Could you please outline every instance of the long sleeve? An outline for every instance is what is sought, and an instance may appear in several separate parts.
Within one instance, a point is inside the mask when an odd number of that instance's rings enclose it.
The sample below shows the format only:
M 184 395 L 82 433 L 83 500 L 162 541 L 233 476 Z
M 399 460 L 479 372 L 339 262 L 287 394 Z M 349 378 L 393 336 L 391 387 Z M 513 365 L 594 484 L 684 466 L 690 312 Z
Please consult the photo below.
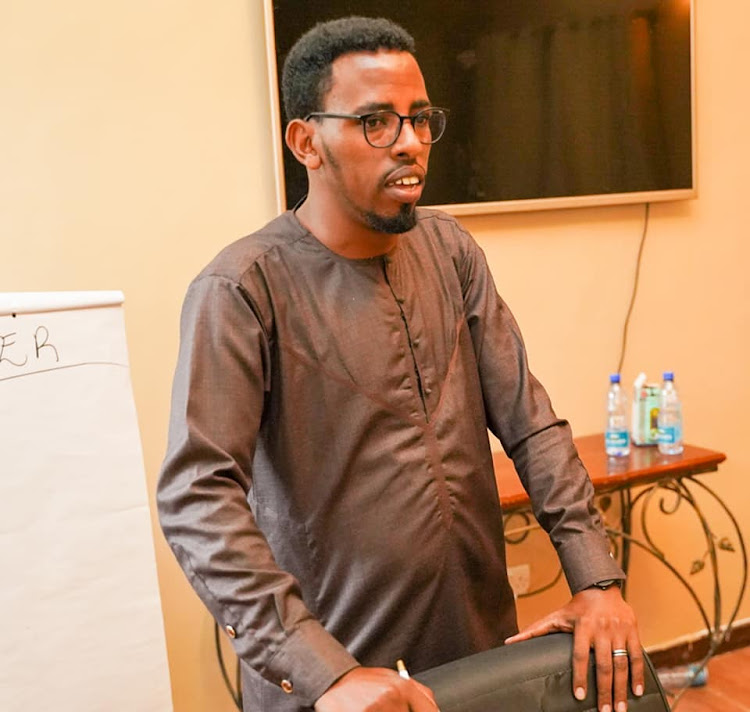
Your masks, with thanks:
M 625 576 L 609 554 L 608 542 L 598 513 L 593 503 L 593 487 L 574 446 L 569 424 L 556 416 L 545 390 L 529 369 L 525 347 L 518 327 L 508 307 L 498 295 L 483 254 L 470 237 L 461 258 L 459 267 L 467 319 L 477 357 L 488 427 L 500 440 L 506 452 L 512 459 L 521 480 L 529 495 L 536 518 L 549 535 L 563 566 L 571 591 L 575 593 L 600 580 Z
M 238 656 L 268 680 L 278 685 L 284 680 L 290 681 L 301 704 L 310 705 L 338 678 L 358 663 L 316 620 L 303 601 L 297 580 L 278 566 L 267 541 L 257 524 L 247 498 L 253 481 L 253 459 L 271 377 L 271 349 L 268 331 L 253 301 L 241 284 L 221 276 L 203 275 L 192 284 L 185 299 L 181 322 L 181 344 L 174 383 L 168 450 L 159 479 L 157 497 L 160 520 L 165 536 L 196 592 L 218 622 L 228 631 Z

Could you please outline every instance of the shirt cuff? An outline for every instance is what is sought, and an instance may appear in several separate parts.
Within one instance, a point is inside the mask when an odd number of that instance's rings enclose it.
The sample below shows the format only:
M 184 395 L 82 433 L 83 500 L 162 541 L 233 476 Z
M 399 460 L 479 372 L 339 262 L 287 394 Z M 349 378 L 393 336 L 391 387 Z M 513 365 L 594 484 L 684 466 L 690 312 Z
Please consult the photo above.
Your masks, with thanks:
M 306 620 L 296 627 L 270 661 L 262 675 L 276 684 L 284 691 L 297 697 L 302 705 L 312 707 L 320 696 L 342 676 L 359 665 L 357 660 L 315 620 Z
M 557 552 L 565 573 L 571 593 L 575 594 L 591 586 L 599 581 L 611 579 L 624 580 L 626 577 L 623 571 L 611 555 L 607 538 L 595 532 L 590 532 L 574 536 L 560 546 Z

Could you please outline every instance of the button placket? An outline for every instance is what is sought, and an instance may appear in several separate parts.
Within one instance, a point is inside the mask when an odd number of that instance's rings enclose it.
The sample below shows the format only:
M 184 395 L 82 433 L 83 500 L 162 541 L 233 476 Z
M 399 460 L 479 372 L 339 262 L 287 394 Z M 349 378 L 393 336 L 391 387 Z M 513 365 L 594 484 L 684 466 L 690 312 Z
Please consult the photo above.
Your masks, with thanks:
M 397 293 L 396 289 L 397 285 L 391 279 L 390 272 L 393 268 L 391 265 L 393 260 L 389 257 L 385 257 L 383 261 L 383 275 L 394 300 L 398 306 L 405 336 L 411 357 L 413 372 L 413 376 L 416 382 L 416 388 L 422 408 L 423 415 L 428 419 L 428 411 L 426 401 L 426 395 L 430 394 L 425 389 L 415 350 L 418 343 L 418 337 L 415 341 L 412 337 L 410 323 L 404 305 L 406 301 L 404 297 Z

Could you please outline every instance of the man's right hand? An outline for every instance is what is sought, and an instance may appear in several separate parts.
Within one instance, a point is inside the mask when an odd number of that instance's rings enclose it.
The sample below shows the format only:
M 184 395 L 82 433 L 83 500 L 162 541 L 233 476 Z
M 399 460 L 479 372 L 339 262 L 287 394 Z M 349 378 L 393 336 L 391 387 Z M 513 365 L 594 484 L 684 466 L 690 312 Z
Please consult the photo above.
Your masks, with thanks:
M 396 671 L 383 668 L 372 668 L 358 667 L 348 672 L 329 688 L 317 701 L 314 708 L 316 712 L 362 712 L 366 711 L 389 712 L 439 712 L 431 690 L 414 679 L 403 679 Z

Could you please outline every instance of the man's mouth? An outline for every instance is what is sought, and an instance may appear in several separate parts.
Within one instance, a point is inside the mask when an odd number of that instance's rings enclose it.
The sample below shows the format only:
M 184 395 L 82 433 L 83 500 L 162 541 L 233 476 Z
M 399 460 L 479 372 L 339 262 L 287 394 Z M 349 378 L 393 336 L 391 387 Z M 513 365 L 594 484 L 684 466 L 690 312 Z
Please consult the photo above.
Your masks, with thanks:
M 385 191 L 396 201 L 402 203 L 415 203 L 420 198 L 424 185 L 425 172 L 421 167 L 412 165 L 403 167 L 392 172 L 387 178 L 384 183 Z
M 386 182 L 386 187 L 393 186 L 412 186 L 420 184 L 422 182 L 420 178 L 416 175 L 412 175 L 399 178 L 393 181 Z

